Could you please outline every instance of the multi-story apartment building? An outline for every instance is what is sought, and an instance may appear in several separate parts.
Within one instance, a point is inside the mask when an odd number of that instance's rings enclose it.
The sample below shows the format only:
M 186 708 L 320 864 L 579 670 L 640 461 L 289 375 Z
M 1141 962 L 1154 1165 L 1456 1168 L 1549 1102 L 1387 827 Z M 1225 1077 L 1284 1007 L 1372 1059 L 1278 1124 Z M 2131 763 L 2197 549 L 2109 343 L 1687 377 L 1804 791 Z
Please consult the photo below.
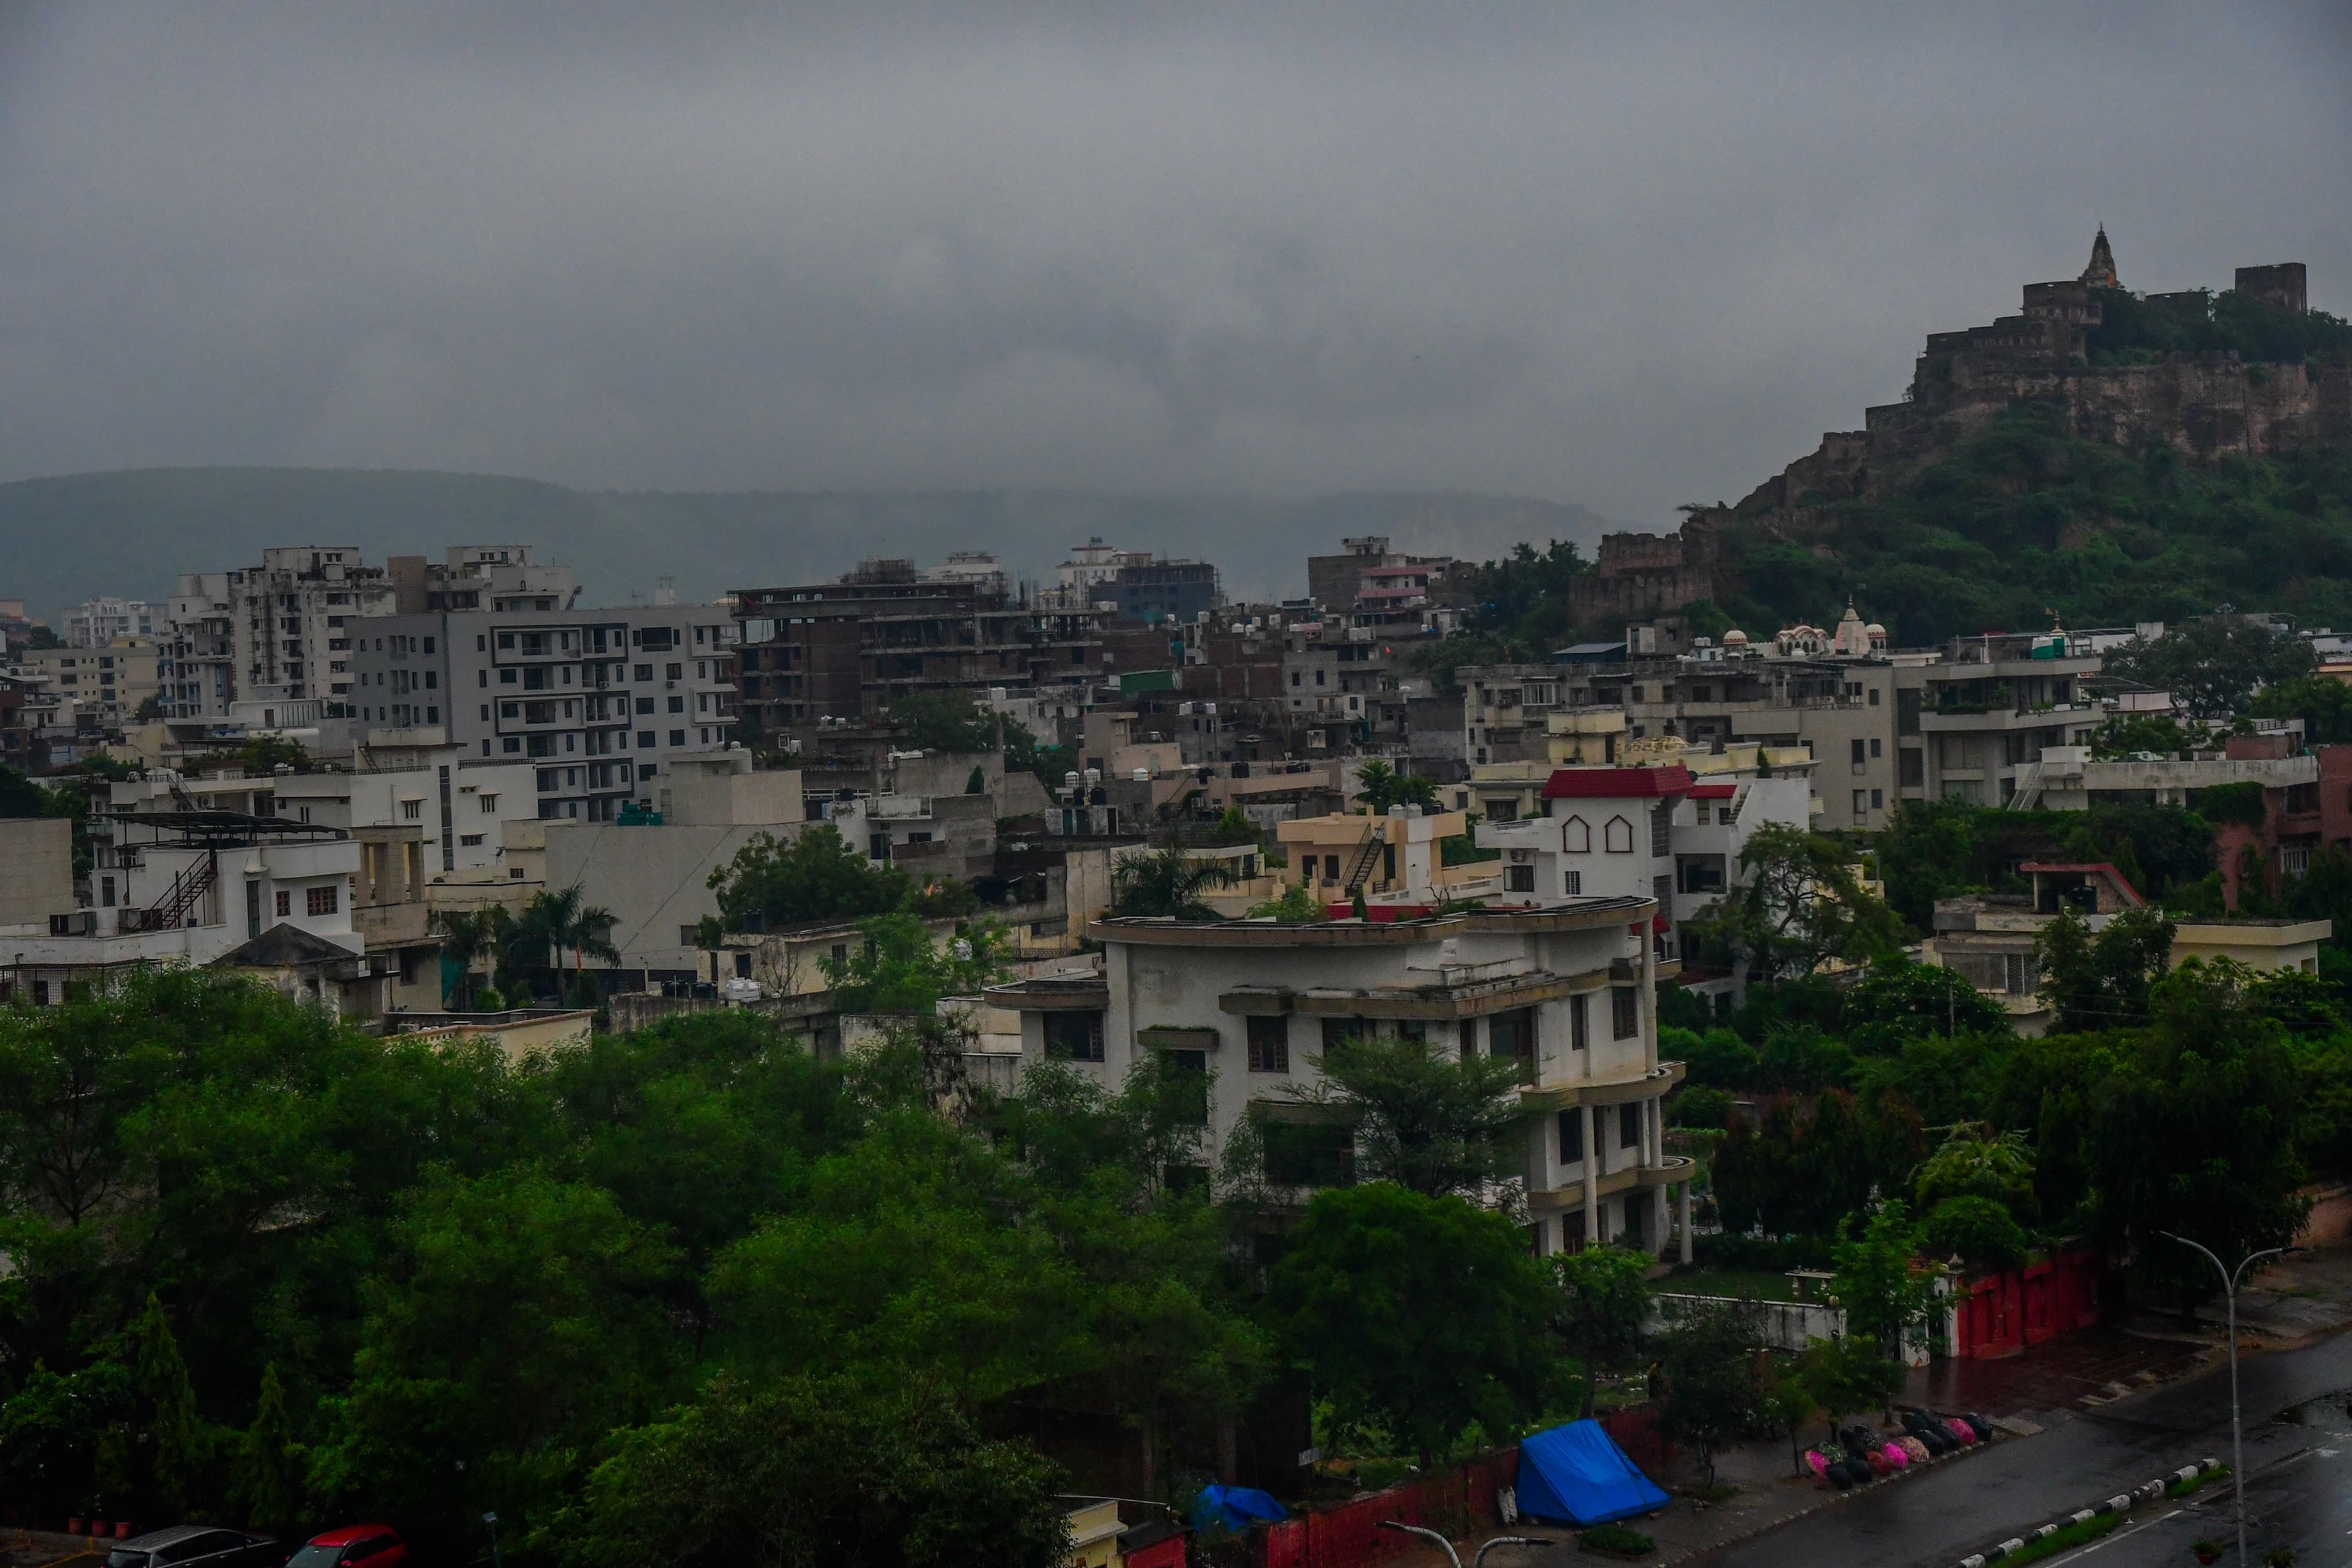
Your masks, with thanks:
M 747 721 L 771 736 L 819 721 L 869 717 L 897 698 L 920 692 L 962 690 L 982 700 L 995 688 L 1017 694 L 1090 678 L 1099 665 L 1100 644 L 1095 612 L 1084 607 L 1055 608 L 1019 600 L 992 578 L 929 579 L 902 559 L 866 562 L 837 582 L 740 591 L 732 595 L 740 629 L 742 706 Z
M 528 545 L 473 545 L 450 548 L 440 564 L 420 556 L 393 556 L 381 567 L 365 566 L 354 546 L 304 546 L 267 549 L 257 567 L 223 572 L 183 574 L 170 605 L 161 677 L 168 716 L 184 720 L 226 720 L 233 701 L 265 699 L 324 700 L 329 717 L 354 717 L 356 684 L 351 663 L 360 639 L 355 621 L 402 612 L 492 609 L 561 610 L 572 605 L 580 589 L 570 568 L 536 563 Z
M 615 819 L 624 801 L 652 798 L 652 781 L 669 761 L 728 749 L 735 722 L 734 623 L 723 605 L 668 605 L 584 609 L 538 606 L 535 594 L 530 608 L 451 609 L 372 617 L 351 648 L 352 716 L 365 725 L 442 728 L 467 758 L 530 763 L 537 816 L 604 821 Z
M 131 721 L 148 700 L 160 695 L 159 666 L 163 656 L 157 645 L 148 639 L 122 637 L 103 645 L 81 645 L 27 652 L 23 662 L 48 676 L 49 689 L 71 707 L 78 726 L 116 730 Z
M 1943 649 L 1889 651 L 1883 628 L 1864 625 L 1851 607 L 1834 632 L 1796 626 L 1759 646 L 1738 631 L 1679 654 L 1628 652 L 1652 638 L 1569 651 L 1578 657 L 1551 664 L 1467 667 L 1456 672 L 1464 689 L 1465 747 L 1474 764 L 1540 761 L 1559 743 L 1557 713 L 1613 709 L 1623 712 L 1627 742 L 1672 737 L 1703 751 L 1745 742 L 1769 748 L 1803 747 L 1815 759 L 1819 826 L 1864 830 L 1884 828 L 1900 801 L 1953 798 L 1996 805 L 2011 798 L 2045 747 L 2080 744 L 2105 716 L 2082 682 L 2098 672 L 2101 658 L 2060 634 L 1962 637 Z
M 102 595 L 87 601 L 67 611 L 63 640 L 68 647 L 99 648 L 128 637 L 158 638 L 168 630 L 169 605 Z
M 1433 1040 L 1447 1052 L 1493 1055 L 1519 1064 L 1524 1136 L 1522 1169 L 1532 1244 L 1547 1255 L 1607 1239 L 1666 1252 L 1675 1240 L 1667 1195 L 1682 1193 L 1681 1256 L 1689 1257 L 1689 1161 L 1664 1153 L 1661 1100 L 1682 1078 L 1681 1064 L 1658 1061 L 1654 1000 L 1656 967 L 1645 935 L 1657 907 L 1649 898 L 1589 898 L 1375 923 L 1192 922 L 1113 918 L 1089 926 L 1104 946 L 1101 971 L 1083 977 L 1033 979 L 990 989 L 987 1002 L 1019 1016 L 1022 1068 L 1050 1060 L 1115 1087 L 1148 1058 L 1197 1085 L 1197 1112 L 1211 1162 L 1245 1123 L 1256 1133 L 1270 1194 L 1300 1202 L 1312 1189 L 1354 1179 L 1351 1131 L 1315 1100 L 1321 1054 L 1342 1037 L 1404 1035 Z

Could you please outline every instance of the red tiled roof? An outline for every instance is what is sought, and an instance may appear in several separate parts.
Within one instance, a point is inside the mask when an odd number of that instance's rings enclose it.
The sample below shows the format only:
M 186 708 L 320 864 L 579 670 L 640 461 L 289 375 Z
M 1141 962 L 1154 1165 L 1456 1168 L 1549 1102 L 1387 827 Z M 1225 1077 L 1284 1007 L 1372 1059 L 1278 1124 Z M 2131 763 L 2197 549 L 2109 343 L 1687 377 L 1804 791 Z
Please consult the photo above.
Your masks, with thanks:
M 1664 796 L 1685 793 L 1694 786 L 1694 777 L 1685 767 L 1675 765 L 1667 767 L 1567 768 L 1553 771 L 1542 792 L 1542 799 L 1592 798 L 1612 799 Z
M 1730 784 L 1696 784 L 1687 792 L 1691 798 L 1704 800 L 1720 800 L 1735 798 L 1738 786 Z

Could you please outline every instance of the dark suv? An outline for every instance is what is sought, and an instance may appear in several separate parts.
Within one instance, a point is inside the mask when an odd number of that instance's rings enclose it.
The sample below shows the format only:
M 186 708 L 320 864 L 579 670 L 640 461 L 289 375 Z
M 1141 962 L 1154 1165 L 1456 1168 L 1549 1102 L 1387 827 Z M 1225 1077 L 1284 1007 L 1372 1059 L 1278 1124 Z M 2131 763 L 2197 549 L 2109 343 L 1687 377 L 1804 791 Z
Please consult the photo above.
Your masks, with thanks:
M 273 1537 L 216 1527 L 187 1525 L 158 1530 L 116 1544 L 106 1559 L 106 1568 L 279 1568 L 286 1554 Z

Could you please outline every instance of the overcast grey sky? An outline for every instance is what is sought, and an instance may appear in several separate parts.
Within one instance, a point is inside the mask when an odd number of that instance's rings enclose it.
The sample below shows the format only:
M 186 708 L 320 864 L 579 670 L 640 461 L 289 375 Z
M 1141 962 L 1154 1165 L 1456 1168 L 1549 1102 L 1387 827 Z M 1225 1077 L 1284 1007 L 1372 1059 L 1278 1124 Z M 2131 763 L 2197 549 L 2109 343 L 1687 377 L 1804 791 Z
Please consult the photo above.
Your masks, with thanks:
M 597 486 L 705 489 L 1031 486 L 1279 492 L 1405 487 L 1524 492 L 1663 524 L 1677 501 L 1733 497 L 1902 386 L 1922 335 L 2014 310 L 2020 282 L 2077 272 L 2104 218 L 2129 287 L 2224 286 L 2235 263 L 2305 259 L 2316 304 L 2352 309 L 2352 5 L 1575 6 L 688 7 L 0 4 L 0 479 L 160 463 L 283 463 L 480 468 Z

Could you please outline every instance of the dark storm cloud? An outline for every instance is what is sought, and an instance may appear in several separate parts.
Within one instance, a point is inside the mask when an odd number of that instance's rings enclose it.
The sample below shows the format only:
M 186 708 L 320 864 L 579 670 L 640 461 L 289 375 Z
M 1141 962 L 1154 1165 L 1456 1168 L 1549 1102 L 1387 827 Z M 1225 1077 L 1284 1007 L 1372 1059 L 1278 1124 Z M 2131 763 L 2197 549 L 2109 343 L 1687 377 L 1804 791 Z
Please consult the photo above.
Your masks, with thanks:
M 2340 8 L 1973 7 L 1890 19 L 1878 9 L 1202 8 L 601 12 L 554 7 L 86 6 L 0 9 L 0 478 L 154 463 L 276 462 L 496 469 L 584 484 L 707 489 L 1004 485 L 1270 490 L 1447 486 L 1538 493 L 1654 522 L 1676 501 L 1732 496 L 1901 386 L 1922 334 L 2013 310 L 2019 282 L 2074 272 L 2101 218 L 2135 287 L 2224 283 L 2236 263 L 2305 258 L 2318 303 L 2352 307 L 2352 51 Z

